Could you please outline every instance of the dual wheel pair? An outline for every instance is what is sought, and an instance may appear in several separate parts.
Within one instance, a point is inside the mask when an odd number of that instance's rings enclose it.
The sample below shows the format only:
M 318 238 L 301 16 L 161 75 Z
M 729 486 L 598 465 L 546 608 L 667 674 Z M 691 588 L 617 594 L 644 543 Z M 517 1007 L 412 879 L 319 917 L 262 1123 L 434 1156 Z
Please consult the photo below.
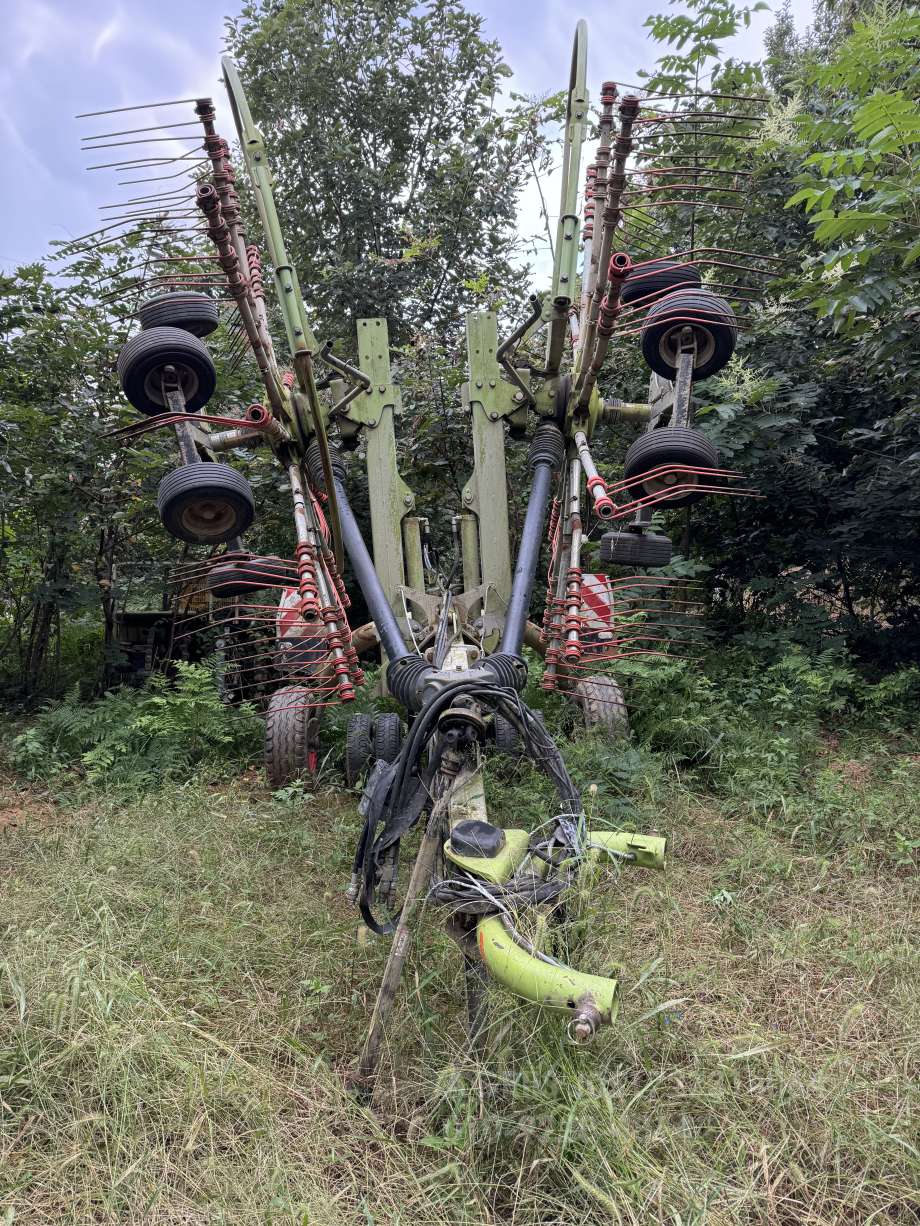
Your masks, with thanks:
M 349 788 L 357 785 L 374 761 L 394 762 L 402 746 L 404 734 L 402 721 L 398 713 L 388 712 L 374 717 L 361 711 L 348 719 L 346 730 L 345 774 Z M 597 676 L 583 679 L 575 684 L 571 692 L 572 701 L 579 707 L 588 730 L 604 731 L 615 736 L 626 736 L 630 728 L 624 697 L 619 687 L 610 677 Z M 519 759 L 525 755 L 519 731 L 511 722 L 496 712 L 493 718 L 492 734 L 496 752 Z M 270 706 L 268 728 L 272 725 L 271 708 L 290 708 L 291 702 L 280 695 L 292 693 L 297 687 L 288 687 L 275 695 Z M 284 786 L 273 781 L 266 748 L 266 765 L 273 787 Z M 543 715 L 537 712 L 537 719 L 543 725 Z M 302 725 L 305 733 L 309 721 L 304 719 Z M 273 735 L 269 732 L 267 746 Z
M 216 368 L 202 337 L 210 334 L 219 325 L 218 305 L 205 294 L 178 292 L 159 295 L 138 308 L 141 330 L 121 348 L 116 368 L 124 395 L 136 410 L 152 417 L 170 409 L 163 388 L 165 368 L 172 367 L 187 410 L 191 415 L 207 405 L 216 388 Z M 241 535 L 253 523 L 256 505 L 247 479 L 229 465 L 216 462 L 190 463 L 164 476 L 157 493 L 157 507 L 163 525 L 173 537 L 191 543 L 211 545 L 227 542 Z
M 737 340 L 737 325 L 730 303 L 703 287 L 699 271 L 693 264 L 661 259 L 634 268 L 621 287 L 620 300 L 626 306 L 648 307 L 641 331 L 642 353 L 651 370 L 671 381 L 677 373 L 681 341 L 685 329 L 690 328 L 695 344 L 692 378 L 699 381 L 721 370 L 732 356 Z M 700 485 L 700 477 L 691 473 L 659 473 L 655 471 L 670 464 L 703 469 L 718 468 L 718 451 L 703 434 L 686 426 L 656 428 L 633 442 L 624 459 L 624 479 L 648 478 L 640 481 L 636 490 L 643 497 L 666 494 L 662 501 L 667 510 L 690 506 L 705 495 L 691 487 Z M 667 566 L 671 561 L 672 545 L 668 537 L 634 526 L 604 533 L 600 545 L 600 560 L 602 564 L 648 568 Z M 668 496 L 668 489 L 682 487 Z
M 718 451 L 710 441 L 698 431 L 688 427 L 661 427 L 643 435 L 630 446 L 624 461 L 624 478 L 639 480 L 636 492 L 643 496 L 667 494 L 668 490 L 679 486 L 678 491 L 662 498 L 660 504 L 666 509 L 688 507 L 706 494 L 697 487 L 710 481 L 693 473 L 663 473 L 656 471 L 668 465 L 677 465 L 701 469 L 717 469 L 719 464 Z M 602 564 L 650 568 L 666 566 L 671 562 L 672 546 L 669 537 L 632 526 L 609 531 L 601 537 L 599 558 Z
M 403 740 L 403 726 L 400 716 L 393 712 L 385 712 L 374 717 L 364 712 L 359 712 L 349 718 L 346 730 L 345 775 L 349 787 L 356 786 L 371 764 L 379 759 L 391 764 L 395 761 L 401 749 Z
M 305 686 L 286 686 L 272 694 L 266 716 L 263 762 L 271 789 L 277 790 L 303 778 L 316 775 L 320 761 L 320 744 L 319 735 L 321 708 L 317 706 L 314 695 Z M 403 742 L 403 725 L 398 713 L 389 712 L 373 717 L 365 713 L 356 713 L 347 722 L 345 772 L 348 786 L 355 787 L 372 763 L 381 759 L 389 763 L 396 761 Z
M 647 365 L 663 378 L 674 379 L 678 365 L 682 334 L 687 327 L 691 329 L 695 344 L 693 380 L 702 380 L 718 372 L 728 363 L 736 347 L 738 331 L 736 318 L 729 303 L 703 286 L 698 269 L 694 265 L 662 259 L 640 265 L 627 276 L 620 291 L 620 300 L 626 306 L 648 307 L 641 329 L 641 349 Z

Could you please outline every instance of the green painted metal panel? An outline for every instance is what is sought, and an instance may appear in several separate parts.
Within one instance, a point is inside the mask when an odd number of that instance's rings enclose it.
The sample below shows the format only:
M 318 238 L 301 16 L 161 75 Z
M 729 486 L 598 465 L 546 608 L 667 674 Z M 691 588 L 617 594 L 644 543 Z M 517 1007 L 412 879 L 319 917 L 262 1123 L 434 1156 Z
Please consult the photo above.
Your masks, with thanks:
M 390 606 L 403 622 L 404 613 L 400 589 L 406 582 L 403 555 L 402 520 L 415 506 L 414 495 L 398 473 L 394 418 L 402 410 L 399 389 L 392 384 L 390 369 L 388 330 L 385 319 L 359 319 L 357 331 L 360 369 L 371 379 L 371 386 L 349 405 L 348 416 L 365 426 L 367 476 L 372 526 L 372 548 L 375 567 Z
M 494 884 L 500 884 L 508 879 L 525 857 L 529 844 L 530 834 L 527 830 L 517 829 L 504 830 L 505 842 L 501 850 L 494 857 L 472 857 L 459 855 L 452 850 L 449 839 L 445 842 L 444 851 L 446 858 L 456 865 Z
M 473 312 L 467 318 L 467 342 L 470 379 L 462 388 L 463 404 L 470 409 L 473 441 L 474 472 L 463 492 L 463 510 L 475 513 L 479 523 L 479 565 L 482 583 L 489 586 L 485 609 L 487 637 L 493 637 L 500 626 L 511 589 L 511 563 L 506 479 L 504 417 L 515 411 L 514 389 L 501 378 L 501 369 L 496 359 L 498 343 L 496 318 L 493 312 Z

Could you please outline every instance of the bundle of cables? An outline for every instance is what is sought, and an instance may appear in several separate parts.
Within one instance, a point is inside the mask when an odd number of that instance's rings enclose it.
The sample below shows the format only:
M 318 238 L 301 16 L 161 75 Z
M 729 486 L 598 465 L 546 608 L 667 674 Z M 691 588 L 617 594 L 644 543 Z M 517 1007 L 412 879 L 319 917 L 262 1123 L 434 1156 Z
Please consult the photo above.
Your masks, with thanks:
M 576 820 L 581 814 L 580 796 L 555 742 L 515 690 L 473 677 L 450 683 L 433 696 L 416 718 L 395 762 L 385 766 L 380 762 L 370 776 L 362 805 L 365 821 L 354 858 L 353 879 L 358 885 L 358 900 L 364 922 L 374 931 L 381 934 L 394 932 L 395 919 L 379 922 L 370 909 L 383 857 L 397 854 L 399 841 L 413 828 L 430 805 L 433 785 L 450 735 L 456 744 L 464 732 L 455 728 L 446 736 L 439 735 L 439 721 L 443 713 L 456 706 L 459 699 L 470 700 L 505 717 L 519 732 L 523 750 L 553 782 L 568 818 L 559 820 L 555 841 L 561 845 L 577 840 Z M 435 742 L 426 764 L 422 761 L 431 741 Z M 472 722 L 466 734 L 471 742 L 476 736 Z

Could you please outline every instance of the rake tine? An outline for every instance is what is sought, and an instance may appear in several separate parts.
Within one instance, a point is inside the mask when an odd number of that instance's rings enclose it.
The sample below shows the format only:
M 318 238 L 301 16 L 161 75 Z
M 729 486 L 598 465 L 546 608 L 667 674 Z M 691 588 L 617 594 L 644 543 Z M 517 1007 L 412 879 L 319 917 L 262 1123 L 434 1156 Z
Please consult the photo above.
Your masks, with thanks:
M 181 99 L 114 108 L 78 114 L 74 117 L 78 119 L 119 113 L 123 113 L 140 110 L 153 109 L 169 106 L 196 103 L 200 99 L 192 98 Z

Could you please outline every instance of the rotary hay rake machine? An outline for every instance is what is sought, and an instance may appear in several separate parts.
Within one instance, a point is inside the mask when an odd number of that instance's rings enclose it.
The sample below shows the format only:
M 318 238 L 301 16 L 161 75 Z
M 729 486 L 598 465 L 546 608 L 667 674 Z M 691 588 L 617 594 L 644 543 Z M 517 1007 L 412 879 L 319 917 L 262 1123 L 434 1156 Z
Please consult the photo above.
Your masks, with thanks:
M 572 1038 L 585 1041 L 617 1014 L 617 981 L 572 969 L 553 955 L 552 929 L 569 891 L 596 860 L 662 869 L 667 849 L 663 837 L 588 828 L 580 794 L 542 720 L 521 699 L 528 673 L 524 645 L 546 658 L 542 686 L 567 696 L 590 727 L 621 736 L 629 723 L 612 667 L 621 659 L 697 651 L 693 587 L 660 573 L 671 561 L 671 540 L 652 528 L 652 512 L 690 506 L 705 495 L 756 497 L 740 473 L 721 468 L 714 446 L 693 427 L 692 386 L 729 362 L 746 312 L 777 270 L 772 256 L 711 245 L 711 234 L 735 232 L 747 184 L 731 160 L 757 133 L 759 99 L 696 92 L 688 98 L 643 98 L 610 82 L 602 87 L 596 160 L 588 169 L 579 217 L 581 151 L 589 125 L 584 22 L 576 30 L 567 95 L 560 206 L 551 289 L 501 344 L 494 313 L 474 310 L 465 320 L 469 375 L 462 392 L 472 434 L 473 471 L 452 524 L 463 582 L 436 579 L 414 494 L 398 472 L 394 421 L 402 407 L 392 376 L 385 319 L 359 319 L 355 365 L 316 340 L 278 223 L 266 150 L 232 61 L 223 60 L 224 81 L 268 260 L 285 345 L 272 337 L 259 247 L 245 233 L 228 141 L 217 132 L 210 98 L 160 106 L 194 106 L 195 118 L 91 137 L 90 150 L 127 135 L 159 151 L 99 167 L 140 172 L 141 191 L 76 251 L 113 243 L 119 233 L 145 234 L 146 256 L 119 284 L 136 292 L 140 329 L 120 350 L 117 370 L 126 397 L 147 419 L 117 432 L 124 444 L 156 429 L 174 432 L 183 464 L 160 482 L 157 503 L 163 525 L 187 550 L 175 576 L 175 636 L 212 630 L 226 696 L 266 704 L 266 766 L 274 787 L 316 770 L 323 707 L 352 700 L 363 679 L 358 654 L 380 648 L 385 689 L 407 716 L 356 714 L 347 725 L 346 775 L 364 784 L 360 810 L 364 820 L 348 892 L 372 931 L 395 935 L 360 1065 L 361 1078 L 372 1080 L 419 906 L 439 907 L 464 954 L 474 1033 L 481 1022 L 481 976 L 485 972 L 519 996 L 566 1013 Z M 258 446 L 269 449 L 292 491 L 293 557 L 253 556 L 241 539 L 256 515 L 253 494 L 242 473 L 217 459 L 224 451 Z M 487 809 L 483 777 L 489 746 L 533 760 L 556 787 L 557 808 L 535 832 L 506 826 Z M 231 367 L 248 351 L 263 383 L 264 399 L 237 416 L 206 415 L 216 369 L 203 339 L 217 327 L 222 309 L 232 331 Z M 636 337 L 652 373 L 647 404 L 602 399 L 597 382 L 611 347 Z M 517 555 L 512 565 L 506 475 L 506 433 L 528 434 L 531 484 Z M 609 484 L 592 460 L 591 439 L 604 422 L 643 419 L 648 427 L 625 453 L 622 479 Z M 344 454 L 364 442 L 373 550 L 362 537 L 346 488 Z M 543 541 L 551 554 L 542 628 L 527 620 Z M 343 573 L 345 555 L 373 621 L 352 630 Z M 602 573 L 584 572 L 583 549 L 598 536 Z M 398 869 L 411 835 L 421 839 L 404 887 Z M 541 362 L 530 357 L 539 334 L 546 334 Z

